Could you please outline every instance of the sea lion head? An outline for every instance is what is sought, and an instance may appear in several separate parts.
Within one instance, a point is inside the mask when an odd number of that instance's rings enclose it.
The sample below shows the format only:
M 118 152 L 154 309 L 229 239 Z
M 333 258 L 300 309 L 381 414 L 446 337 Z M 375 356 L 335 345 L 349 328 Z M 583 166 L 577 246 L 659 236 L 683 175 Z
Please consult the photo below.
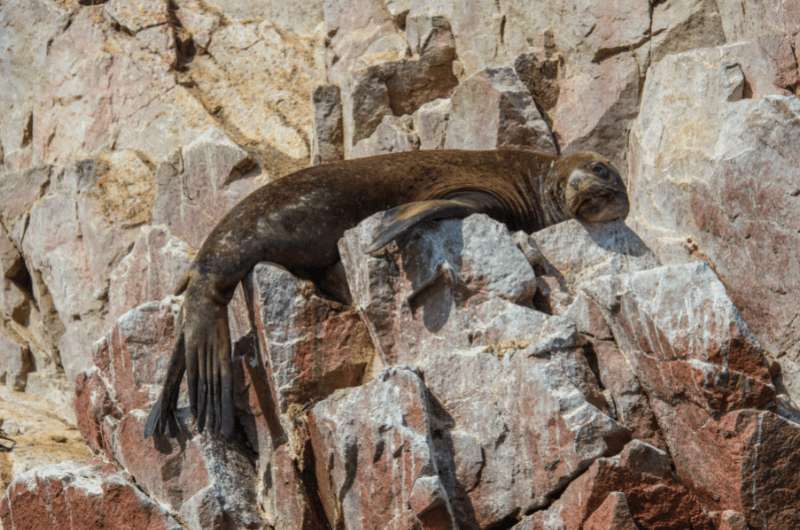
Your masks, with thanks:
M 594 152 L 581 152 L 562 157 L 554 165 L 553 170 L 557 176 L 563 196 L 565 211 L 573 218 L 587 222 L 603 222 L 626 218 L 629 211 L 629 201 L 624 183 L 618 171 L 608 159 Z

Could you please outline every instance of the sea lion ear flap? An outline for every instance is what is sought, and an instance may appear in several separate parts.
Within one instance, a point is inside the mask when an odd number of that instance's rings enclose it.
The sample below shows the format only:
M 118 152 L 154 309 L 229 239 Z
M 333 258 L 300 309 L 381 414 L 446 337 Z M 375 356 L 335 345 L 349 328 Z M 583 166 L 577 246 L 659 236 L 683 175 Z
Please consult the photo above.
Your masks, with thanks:
M 466 197 L 460 198 L 420 201 L 403 204 L 386 211 L 378 231 L 378 234 L 366 251 L 370 255 L 376 254 L 387 245 L 405 233 L 413 227 L 427 220 L 450 218 L 463 218 L 475 213 L 479 213 L 487 210 L 481 201 Z

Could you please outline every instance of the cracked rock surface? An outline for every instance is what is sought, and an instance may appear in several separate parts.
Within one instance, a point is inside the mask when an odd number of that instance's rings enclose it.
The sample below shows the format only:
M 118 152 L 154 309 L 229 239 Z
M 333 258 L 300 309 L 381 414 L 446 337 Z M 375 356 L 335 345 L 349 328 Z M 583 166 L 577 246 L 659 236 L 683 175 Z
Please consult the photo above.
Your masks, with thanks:
M 0 456 L 0 520 L 5 528 L 72 528 L 477 529 L 787 529 L 800 528 L 800 461 L 800 305 L 800 3 L 780 0 L 672 1 L 496 0 L 8 0 L 0 3 L 0 386 L 1 429 L 18 445 Z M 485 216 L 427 224 L 377 258 L 363 254 L 380 215 L 351 228 L 338 243 L 353 306 L 332 302 L 309 282 L 267 262 L 256 266 L 230 305 L 236 368 L 237 438 L 228 446 L 196 434 L 158 447 L 141 439 L 143 420 L 164 375 L 180 299 L 170 296 L 209 231 L 230 208 L 257 187 L 307 165 L 391 152 L 452 148 L 489 149 L 527 147 L 554 153 L 596 149 L 617 164 L 628 185 L 632 211 L 627 221 L 591 226 L 569 221 L 534 234 L 514 233 Z

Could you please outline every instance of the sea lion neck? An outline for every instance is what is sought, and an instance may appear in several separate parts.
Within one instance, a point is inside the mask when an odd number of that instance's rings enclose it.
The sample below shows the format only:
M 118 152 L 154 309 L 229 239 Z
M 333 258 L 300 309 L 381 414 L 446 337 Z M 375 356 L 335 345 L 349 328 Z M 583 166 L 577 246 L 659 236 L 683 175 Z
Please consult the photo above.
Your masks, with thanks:
M 567 211 L 566 205 L 564 199 L 564 188 L 566 180 L 561 170 L 563 169 L 558 163 L 557 159 L 553 159 L 550 163 L 547 171 L 539 173 L 539 188 L 540 204 L 543 211 L 543 227 L 550 226 L 562 222 L 571 218 Z

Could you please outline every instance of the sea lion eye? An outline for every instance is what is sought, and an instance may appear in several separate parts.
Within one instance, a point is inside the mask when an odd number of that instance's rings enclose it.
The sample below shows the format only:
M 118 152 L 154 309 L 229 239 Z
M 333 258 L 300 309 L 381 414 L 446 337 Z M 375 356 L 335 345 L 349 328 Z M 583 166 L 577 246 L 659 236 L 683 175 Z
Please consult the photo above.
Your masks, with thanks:
M 603 179 L 609 179 L 610 173 L 608 167 L 602 163 L 599 162 L 592 164 L 591 169 L 594 174 Z

